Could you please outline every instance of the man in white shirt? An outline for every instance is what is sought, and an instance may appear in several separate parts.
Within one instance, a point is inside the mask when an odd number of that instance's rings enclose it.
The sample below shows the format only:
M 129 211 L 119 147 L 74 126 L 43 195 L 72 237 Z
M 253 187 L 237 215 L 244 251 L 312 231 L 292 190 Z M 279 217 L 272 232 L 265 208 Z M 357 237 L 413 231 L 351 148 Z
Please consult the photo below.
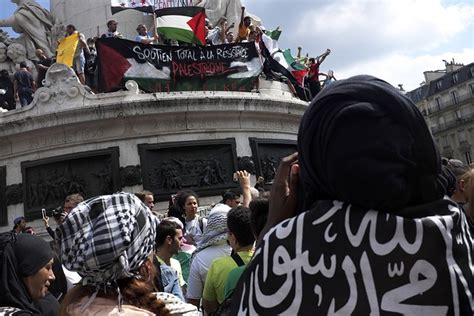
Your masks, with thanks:
M 135 38 L 134 41 L 146 44 L 151 44 L 159 39 L 156 29 L 153 33 L 153 37 L 147 32 L 147 28 L 145 24 L 139 24 L 136 30 L 138 34 Z
M 192 257 L 186 297 L 188 302 L 199 307 L 207 274 L 213 260 L 219 257 L 230 255 L 231 249 L 227 242 L 227 211 L 216 211 L 209 215 L 207 226 L 202 237 L 201 242 Z
M 117 30 L 118 22 L 114 20 L 109 20 L 107 23 L 107 25 L 108 29 L 106 33 L 102 34 L 101 38 L 118 38 L 122 39 L 123 37 L 123 35 L 119 32 Z

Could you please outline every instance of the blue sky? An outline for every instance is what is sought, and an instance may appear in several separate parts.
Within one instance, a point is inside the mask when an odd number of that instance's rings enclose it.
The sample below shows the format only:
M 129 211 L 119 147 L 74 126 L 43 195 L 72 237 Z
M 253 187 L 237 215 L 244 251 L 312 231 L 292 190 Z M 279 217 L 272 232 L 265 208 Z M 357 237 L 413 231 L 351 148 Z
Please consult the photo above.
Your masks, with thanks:
M 474 0 L 299 0 L 241 0 L 249 12 L 260 17 L 268 30 L 280 26 L 283 32 L 279 42 L 280 48 L 291 48 L 295 54 L 298 46 L 303 46 L 303 53 L 308 53 L 312 56 L 321 54 L 326 48 L 331 48 L 332 52 L 321 67 L 321 71 L 334 70 L 336 78 L 340 79 L 363 73 L 374 75 L 386 80 L 395 86 L 401 82 L 406 90 L 416 89 L 423 80 L 423 71 L 443 69 L 443 59 L 450 60 L 466 64 L 474 62 Z M 10 16 L 17 6 L 8 0 L 0 0 L 2 7 L 0 18 Z M 36 0 L 42 5 L 49 8 L 49 0 Z

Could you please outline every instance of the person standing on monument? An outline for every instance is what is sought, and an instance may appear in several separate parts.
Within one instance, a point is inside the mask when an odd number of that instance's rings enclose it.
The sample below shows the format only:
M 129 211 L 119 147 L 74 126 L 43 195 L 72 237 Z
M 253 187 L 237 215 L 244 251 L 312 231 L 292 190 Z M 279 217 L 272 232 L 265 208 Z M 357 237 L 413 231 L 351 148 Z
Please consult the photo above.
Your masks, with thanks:
M 76 73 L 80 81 L 83 86 L 85 83 L 85 78 L 84 71 L 86 59 L 85 61 L 84 49 L 88 55 L 91 53 L 87 44 L 84 34 L 78 32 L 75 26 L 71 24 L 66 26 L 66 37 L 75 34 L 79 34 L 79 42 L 76 49 L 74 56 L 73 67 L 72 67 Z
M 47 70 L 51 66 L 52 62 L 51 58 L 47 57 L 42 49 L 37 49 L 35 53 L 38 59 L 37 68 L 38 73 L 36 82 L 37 84 L 38 89 L 39 88 L 43 86 L 43 83 L 42 83 L 45 78 Z
M 13 83 L 10 78 L 9 74 L 7 70 L 3 69 L 4 70 L 0 70 L 0 89 L 6 90 L 5 91 L 4 95 L 0 94 L 0 107 L 2 107 L 8 110 L 13 110 L 16 108 L 16 104 L 14 96 L 14 87 Z
M 138 34 L 135 38 L 134 40 L 141 43 L 146 44 L 153 44 L 153 42 L 158 41 L 159 37 L 155 30 L 153 36 L 152 36 L 147 32 L 147 28 L 145 24 L 139 24 L 136 30 Z
M 18 98 L 22 107 L 26 106 L 32 102 L 33 98 L 33 94 L 36 89 L 36 85 L 33 76 L 30 72 L 27 67 L 26 62 L 20 62 L 20 70 L 14 74 L 14 94 L 16 98 Z
M 118 22 L 114 20 L 109 20 L 107 23 L 107 28 L 108 28 L 107 32 L 101 35 L 101 38 L 118 38 L 123 39 L 123 35 L 119 32 L 117 30 Z

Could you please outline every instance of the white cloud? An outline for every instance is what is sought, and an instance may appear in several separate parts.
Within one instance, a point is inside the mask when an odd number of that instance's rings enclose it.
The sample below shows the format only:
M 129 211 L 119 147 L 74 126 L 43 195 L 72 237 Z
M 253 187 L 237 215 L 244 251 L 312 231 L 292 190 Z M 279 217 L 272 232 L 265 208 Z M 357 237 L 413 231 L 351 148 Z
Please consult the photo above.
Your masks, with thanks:
M 302 44 L 304 53 L 308 53 L 313 56 L 320 54 L 327 48 L 332 48 L 332 53 L 323 65 L 338 71 L 351 67 L 359 69 L 361 65 L 370 64 L 375 69 L 386 68 L 391 65 L 378 64 L 374 61 L 391 61 L 395 55 L 409 62 L 419 56 L 429 55 L 443 51 L 454 51 L 459 48 L 459 38 L 470 34 L 462 47 L 474 48 L 472 33 L 474 22 L 474 3 L 445 4 L 439 0 L 341 0 L 329 2 L 324 1 L 318 5 L 306 9 L 304 14 L 284 29 L 291 29 L 291 38 L 285 37 L 287 47 L 295 47 Z M 429 65 L 429 69 L 440 65 L 439 60 L 435 64 Z M 452 43 L 457 40 L 458 48 Z M 402 82 L 402 77 L 397 80 Z M 283 42 L 280 46 L 284 47 Z
M 452 58 L 458 63 L 468 64 L 473 62 L 474 48 L 467 48 L 459 52 L 448 52 L 434 55 L 426 54 L 415 57 L 411 57 L 398 53 L 394 53 L 378 58 L 366 62 L 356 63 L 342 69 L 338 69 L 335 74 L 336 78 L 341 79 L 360 74 L 369 74 L 380 78 L 395 86 L 399 84 L 403 84 L 405 90 L 409 91 L 418 87 L 424 80 L 423 72 L 429 70 L 444 69 L 443 59 L 451 62 Z
M 310 36 L 323 42 L 328 46 L 334 49 L 358 49 L 372 55 L 382 52 L 404 51 L 409 52 L 422 50 L 426 51 L 438 47 L 451 39 L 458 34 L 472 27 L 472 22 L 474 18 L 474 5 L 460 4 L 442 6 L 441 0 L 381 0 L 377 1 L 367 0 L 352 1 L 344 0 L 331 3 L 313 10 L 306 11 L 296 29 L 297 36 L 302 40 Z

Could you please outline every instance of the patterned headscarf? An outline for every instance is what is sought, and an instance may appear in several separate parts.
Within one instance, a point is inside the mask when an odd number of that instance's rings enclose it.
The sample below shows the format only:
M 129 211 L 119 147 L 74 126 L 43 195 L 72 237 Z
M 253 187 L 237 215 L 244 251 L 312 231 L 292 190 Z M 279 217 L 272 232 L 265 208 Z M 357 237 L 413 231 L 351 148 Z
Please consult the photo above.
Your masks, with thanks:
M 83 285 L 94 285 L 97 289 L 113 285 L 115 280 L 125 278 L 138 277 L 138 269 L 153 251 L 156 233 L 157 218 L 135 195 L 126 193 L 118 193 L 111 195 L 95 197 L 81 203 L 69 213 L 64 222 L 60 227 L 61 250 L 63 263 L 67 269 L 76 271 L 83 277 Z
M 214 245 L 225 243 L 227 239 L 227 211 L 215 211 L 211 212 L 208 218 L 207 225 L 204 230 L 201 241 L 200 241 L 196 250 L 193 254 L 191 260 L 192 261 L 197 254 L 204 249 Z

